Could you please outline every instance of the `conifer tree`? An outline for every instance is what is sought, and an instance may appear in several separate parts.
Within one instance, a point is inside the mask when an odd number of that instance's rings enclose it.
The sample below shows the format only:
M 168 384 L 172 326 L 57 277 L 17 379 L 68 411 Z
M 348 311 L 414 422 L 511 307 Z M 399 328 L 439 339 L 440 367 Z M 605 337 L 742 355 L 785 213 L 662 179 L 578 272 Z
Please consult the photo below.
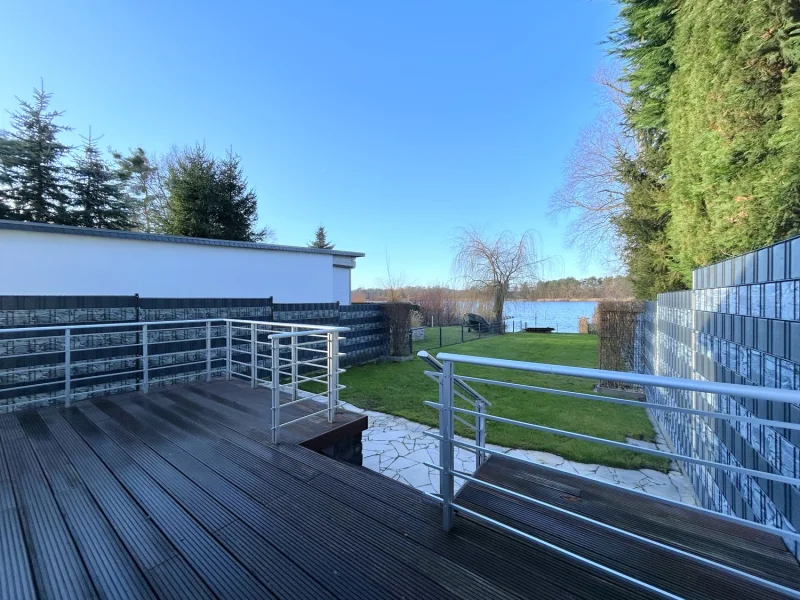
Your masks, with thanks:
M 166 185 L 169 196 L 165 218 L 165 232 L 177 235 L 251 242 L 264 240 L 272 234 L 268 229 L 255 230 L 257 216 L 257 198 L 255 192 L 249 187 L 240 167 L 240 158 L 231 152 L 222 161 L 218 161 L 208 153 L 204 147 L 198 145 L 179 154 L 169 165 Z
M 39 222 L 70 223 L 72 217 L 69 210 L 68 184 L 62 159 L 69 153 L 70 147 L 60 142 L 57 135 L 71 129 L 55 122 L 64 112 L 49 110 L 51 94 L 45 92 L 43 88 L 34 90 L 34 97 L 31 102 L 19 100 L 20 108 L 11 114 L 11 129 L 0 153 L 0 168 L 2 172 L 5 204 L 7 209 L 13 207 L 14 218 Z
M 309 243 L 309 247 L 315 248 L 326 249 L 334 249 L 334 244 L 328 242 L 327 237 L 327 233 L 324 227 L 321 224 L 315 232 L 315 238 Z
M 75 159 L 70 178 L 73 196 L 72 201 L 73 205 L 72 218 L 73 223 L 80 226 L 123 230 L 134 229 L 134 215 L 128 198 L 114 172 L 105 161 L 90 133 L 84 140 L 82 154 Z
M 159 173 L 157 165 L 147 154 L 143 148 L 139 147 L 129 151 L 128 156 L 116 151 L 112 151 L 112 156 L 117 164 L 117 175 L 131 201 L 135 213 L 136 225 L 140 231 L 150 233 L 159 229 L 161 206 L 157 181 Z

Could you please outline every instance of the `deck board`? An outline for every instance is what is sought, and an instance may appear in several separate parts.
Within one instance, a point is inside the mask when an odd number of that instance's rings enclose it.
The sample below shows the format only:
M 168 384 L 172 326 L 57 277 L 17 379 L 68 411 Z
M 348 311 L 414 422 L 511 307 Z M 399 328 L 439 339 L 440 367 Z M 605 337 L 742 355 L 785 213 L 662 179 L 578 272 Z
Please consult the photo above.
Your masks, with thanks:
M 71 408 L 53 407 L 0 415 L 0 535 L 3 554 L 17 550 L 0 571 L 2 598 L 87 597 L 188 599 L 192 598 L 389 599 L 649 598 L 653 596 L 618 578 L 460 515 L 450 533 L 442 532 L 440 505 L 425 494 L 367 470 L 330 459 L 301 445 L 318 434 L 334 435 L 361 423 L 351 415 L 339 415 L 335 424 L 313 418 L 303 428 L 287 428 L 286 442 L 270 446 L 269 393 L 234 382 L 213 382 L 77 402 Z M 584 525 L 538 513 L 502 497 L 465 487 L 458 501 L 551 540 L 689 597 L 774 597 L 718 573 L 688 568 L 640 547 L 601 536 Z M 636 514 L 631 525 L 687 544 L 700 535 L 701 549 L 727 556 L 737 547 L 754 560 L 749 568 L 764 569 L 771 560 L 784 580 L 796 577 L 787 556 L 767 535 L 740 540 L 725 527 L 702 536 L 709 523 L 669 524 L 680 511 L 656 509 L 650 514 Z M 543 497 L 598 511 L 615 495 L 569 479 L 552 478 L 546 473 L 512 473 L 499 463 L 494 475 L 508 484 L 532 486 Z M 641 512 L 642 504 L 609 507 L 610 518 L 621 519 L 631 506 Z M 312 411 L 320 405 L 311 403 L 294 414 Z

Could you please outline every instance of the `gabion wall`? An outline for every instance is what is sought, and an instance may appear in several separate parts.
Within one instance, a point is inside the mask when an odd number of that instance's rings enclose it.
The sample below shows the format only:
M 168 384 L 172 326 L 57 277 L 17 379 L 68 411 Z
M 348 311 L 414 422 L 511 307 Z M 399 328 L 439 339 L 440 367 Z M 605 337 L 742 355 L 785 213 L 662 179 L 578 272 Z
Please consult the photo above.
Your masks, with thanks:
M 796 238 L 694 271 L 692 291 L 659 294 L 657 302 L 648 302 L 640 324 L 644 340 L 645 373 L 800 391 L 800 238 Z M 800 431 L 655 411 L 656 416 L 679 453 L 733 465 L 776 473 L 795 478 L 800 477 Z M 800 528 L 800 489 L 796 486 L 683 463 L 699 500 L 708 508 L 794 531 Z M 648 402 L 695 408 L 731 414 L 800 423 L 800 393 L 796 404 L 737 399 L 724 395 L 657 389 L 647 389 Z M 789 542 L 790 549 L 800 558 L 800 544 Z
M 348 355 L 341 360 L 342 366 L 360 364 L 387 354 L 388 330 L 380 305 L 296 304 L 273 304 L 271 299 L 162 299 L 133 296 L 111 297 L 36 297 L 0 296 L 0 406 L 26 402 L 33 400 L 45 402 L 63 401 L 64 377 L 64 339 L 59 332 L 35 331 L 19 336 L 3 329 L 73 324 L 122 323 L 224 318 L 347 326 L 353 329 L 340 344 L 340 350 Z M 74 400 L 96 395 L 133 392 L 141 382 L 140 374 L 130 374 L 142 367 L 141 348 L 122 348 L 141 343 L 140 333 L 112 328 L 73 333 L 70 343 Z M 179 328 L 154 326 L 149 327 L 150 387 L 205 379 L 205 328 Z M 212 333 L 212 377 L 222 377 L 225 364 L 225 327 L 214 326 Z M 45 384 L 30 391 L 12 389 L 35 382 Z M 249 343 L 235 343 L 237 347 L 249 353 Z M 268 368 L 269 359 L 259 360 L 259 367 Z M 318 358 L 310 353 L 300 359 Z M 92 378 L 80 382 L 81 377 Z

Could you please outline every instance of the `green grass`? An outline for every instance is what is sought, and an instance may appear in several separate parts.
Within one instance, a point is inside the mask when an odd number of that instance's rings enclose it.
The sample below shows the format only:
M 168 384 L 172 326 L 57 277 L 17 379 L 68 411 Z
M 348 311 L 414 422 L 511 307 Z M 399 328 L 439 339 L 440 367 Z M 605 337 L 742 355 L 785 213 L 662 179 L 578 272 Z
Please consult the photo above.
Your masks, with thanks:
M 490 414 L 623 442 L 627 437 L 653 442 L 655 433 L 644 409 L 527 391 L 473 384 L 474 388 L 491 402 Z M 361 408 L 393 414 L 434 426 L 438 424 L 438 412 L 423 405 L 424 400 L 437 400 L 437 385 L 423 374 L 427 366 L 417 357 L 410 361 L 397 363 L 376 363 L 353 367 L 341 376 L 341 382 L 348 387 L 341 394 L 342 399 Z M 557 334 L 546 335 L 505 334 L 450 346 L 444 352 L 586 367 L 596 367 L 597 339 L 595 335 Z M 649 468 L 666 471 L 668 464 L 666 460 L 639 453 L 494 422 L 487 422 L 487 441 L 498 445 L 551 452 L 569 460 L 625 468 Z M 595 381 L 565 377 L 462 365 L 456 365 L 456 373 L 499 380 L 590 393 Z M 457 433 L 471 437 L 472 432 L 457 423 Z

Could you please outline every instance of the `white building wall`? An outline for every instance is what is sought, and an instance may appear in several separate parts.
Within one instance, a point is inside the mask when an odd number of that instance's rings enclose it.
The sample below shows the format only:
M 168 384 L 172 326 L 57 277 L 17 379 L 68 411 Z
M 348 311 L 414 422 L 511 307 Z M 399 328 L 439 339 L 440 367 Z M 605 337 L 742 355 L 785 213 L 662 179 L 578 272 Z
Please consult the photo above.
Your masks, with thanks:
M 346 271 L 348 285 L 346 299 L 349 304 L 349 269 L 333 268 L 333 256 L 325 254 L 258 250 L 254 249 L 134 240 L 107 237 L 5 230 L 0 230 L 0 295 L 131 295 L 137 293 L 144 297 L 253 298 L 272 296 L 276 302 L 295 303 L 344 302 L 344 279 L 335 272 Z
M 351 301 L 351 268 L 339 267 L 333 266 L 333 289 L 334 301 L 339 301 L 341 305 L 350 305 Z

